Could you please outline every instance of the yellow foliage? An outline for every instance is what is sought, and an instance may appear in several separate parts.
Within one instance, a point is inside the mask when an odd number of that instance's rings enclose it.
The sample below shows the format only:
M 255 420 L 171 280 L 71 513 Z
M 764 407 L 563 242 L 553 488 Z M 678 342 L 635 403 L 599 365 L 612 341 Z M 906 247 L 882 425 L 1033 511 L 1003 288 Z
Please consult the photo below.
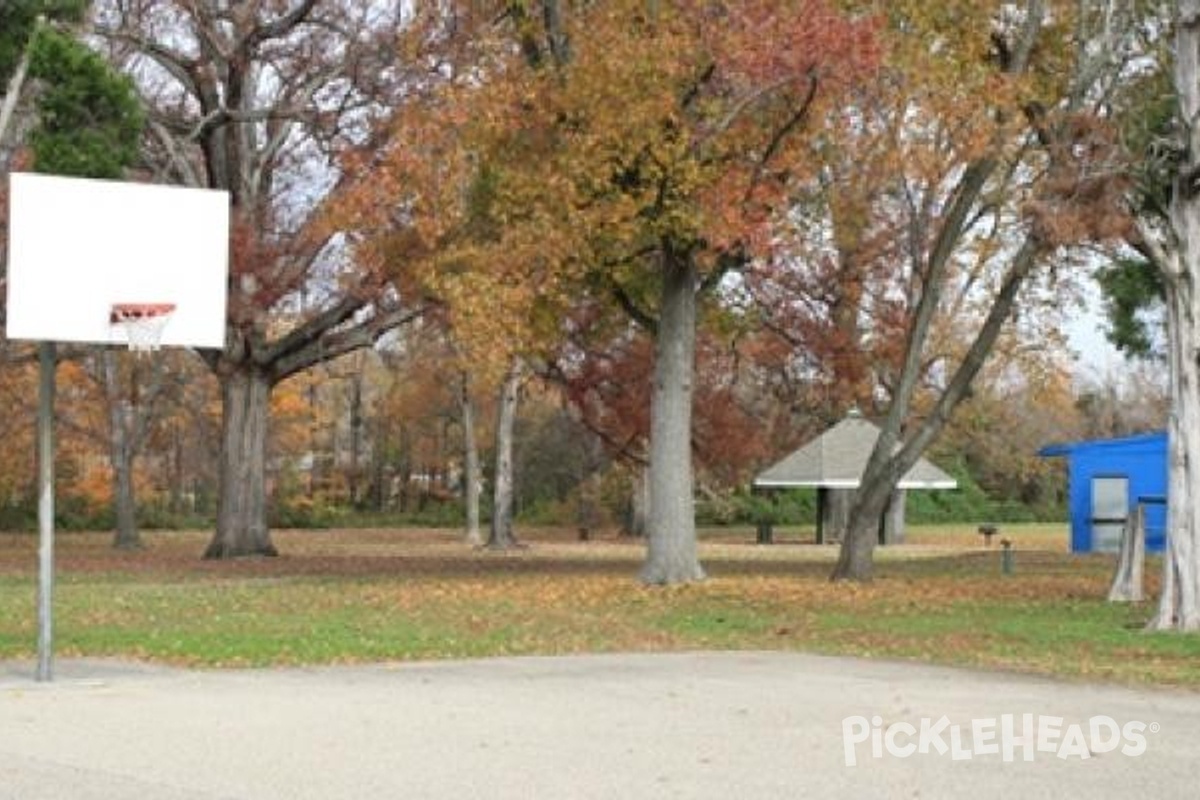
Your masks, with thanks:
M 664 250 L 686 255 L 702 268 L 715 268 L 721 253 L 749 254 L 769 244 L 768 222 L 812 168 L 804 127 L 848 83 L 872 68 L 876 54 L 870 20 L 853 21 L 829 10 L 821 0 L 742 0 L 715 5 L 676 0 L 647 15 L 644 0 L 616 0 L 570 8 L 566 33 L 572 45 L 568 64 L 530 64 L 519 45 L 528 28 L 481 30 L 475 49 L 479 64 L 395 112 L 385 148 L 346 161 L 347 171 L 362 176 L 332 220 L 355 231 L 360 252 L 374 261 L 395 258 L 414 268 L 424 289 L 442 300 L 467 359 L 496 366 L 514 353 L 534 353 L 560 335 L 563 317 L 587 294 L 607 300 L 610 284 L 649 287 Z

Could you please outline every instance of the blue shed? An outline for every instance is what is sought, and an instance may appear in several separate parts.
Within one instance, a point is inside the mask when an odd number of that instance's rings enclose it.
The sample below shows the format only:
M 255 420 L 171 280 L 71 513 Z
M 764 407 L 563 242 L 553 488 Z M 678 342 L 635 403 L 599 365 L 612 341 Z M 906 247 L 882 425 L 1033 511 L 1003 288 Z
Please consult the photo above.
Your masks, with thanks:
M 1047 446 L 1038 452 L 1042 457 L 1066 457 L 1068 466 L 1068 488 L 1072 552 L 1116 552 L 1119 547 L 1122 528 L 1138 503 L 1145 504 L 1146 550 L 1161 551 L 1164 545 L 1167 480 L 1167 437 L 1165 431 L 1141 435 Z

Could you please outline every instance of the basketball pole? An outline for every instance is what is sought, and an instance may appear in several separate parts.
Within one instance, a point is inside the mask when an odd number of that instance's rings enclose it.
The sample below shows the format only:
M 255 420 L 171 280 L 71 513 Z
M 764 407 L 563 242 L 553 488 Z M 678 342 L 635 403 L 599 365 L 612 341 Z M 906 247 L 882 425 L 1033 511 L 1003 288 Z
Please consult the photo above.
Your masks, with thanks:
M 52 341 L 39 343 L 39 386 L 37 428 L 37 442 L 39 485 L 38 517 L 39 521 L 39 547 L 38 551 L 39 573 L 37 598 L 38 620 L 38 658 L 36 680 L 45 682 L 53 680 L 52 650 L 53 646 L 53 624 L 52 601 L 54 578 L 54 439 L 53 434 L 55 387 L 56 346 Z

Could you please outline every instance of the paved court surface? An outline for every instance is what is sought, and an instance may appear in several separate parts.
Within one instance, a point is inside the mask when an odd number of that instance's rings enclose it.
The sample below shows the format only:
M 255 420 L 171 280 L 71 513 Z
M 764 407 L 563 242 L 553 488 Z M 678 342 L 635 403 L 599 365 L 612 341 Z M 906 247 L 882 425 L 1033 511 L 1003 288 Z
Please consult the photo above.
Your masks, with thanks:
M 283 670 L 198 672 L 105 661 L 60 661 L 55 684 L 34 684 L 31 664 L 0 662 L 0 798 L 26 800 L 288 800 L 350 798 L 722 798 L 1022 798 L 1196 797 L 1200 766 L 1200 694 L 1067 684 L 1018 676 L 849 659 L 773 653 L 693 654 L 539 658 Z M 1035 751 L 1029 763 L 1017 741 L 1012 763 L 993 753 L 954 760 L 950 729 L 936 729 L 940 716 L 961 727 L 960 755 L 973 748 L 972 720 L 988 721 L 1011 713 L 1019 736 L 1025 713 L 1051 728 L 1061 716 L 1059 747 L 1074 724 L 1097 750 L 1104 750 L 1106 735 L 1091 741 L 1090 719 L 1108 716 L 1119 726 L 1145 723 L 1143 755 L 1100 752 L 1087 759 Z M 877 715 L 884 727 L 933 722 L 926 755 L 871 757 L 870 722 L 855 723 L 868 740 L 852 748 L 857 765 L 847 767 L 842 720 Z M 919 740 L 897 726 L 896 748 Z M 1135 739 L 1120 733 L 1122 746 L 1138 749 Z M 949 750 L 938 756 L 936 739 Z

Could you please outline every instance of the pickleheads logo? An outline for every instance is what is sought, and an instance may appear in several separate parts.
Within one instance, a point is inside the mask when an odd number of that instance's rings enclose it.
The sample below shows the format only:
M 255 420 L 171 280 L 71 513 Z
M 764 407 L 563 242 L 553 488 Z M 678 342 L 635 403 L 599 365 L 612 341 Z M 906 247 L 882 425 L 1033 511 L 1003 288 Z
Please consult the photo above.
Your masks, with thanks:
M 934 754 L 957 761 L 999 755 L 1006 763 L 1017 760 L 1034 761 L 1037 754 L 1049 754 L 1061 759 L 1087 759 L 1093 755 L 1118 751 L 1125 756 L 1138 757 L 1147 750 L 1147 734 L 1159 732 L 1159 724 L 1130 721 L 1121 724 L 1111 717 L 1102 715 L 1090 717 L 1086 722 L 1066 724 L 1063 717 L 1026 713 L 1021 715 L 1005 714 L 998 717 L 973 719 L 966 725 L 953 723 L 944 715 L 938 719 L 922 718 L 917 723 L 895 722 L 885 726 L 881 717 L 850 716 L 841 721 L 846 766 L 856 766 L 861 749 L 877 760 L 886 757 L 905 758 L 918 754 Z

